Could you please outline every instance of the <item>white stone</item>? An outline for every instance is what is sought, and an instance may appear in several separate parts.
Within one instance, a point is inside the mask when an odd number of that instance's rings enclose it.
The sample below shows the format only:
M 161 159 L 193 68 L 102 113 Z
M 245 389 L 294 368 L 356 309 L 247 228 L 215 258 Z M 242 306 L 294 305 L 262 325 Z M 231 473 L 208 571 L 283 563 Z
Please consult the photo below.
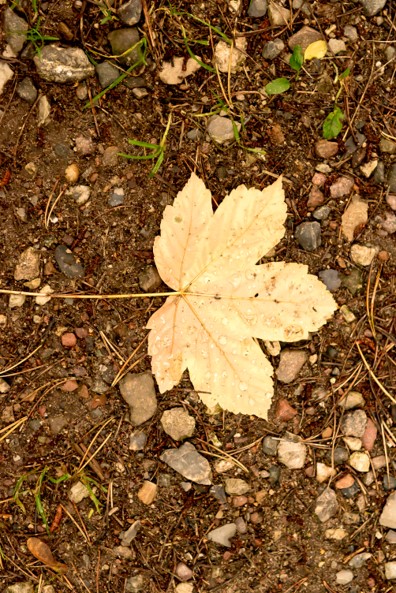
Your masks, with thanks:
M 344 585 L 348 584 L 349 583 L 353 580 L 354 576 L 352 571 L 348 569 L 344 569 L 337 572 L 336 576 L 336 580 L 337 584 Z
M 0 60 L 0 95 L 2 94 L 5 86 L 9 80 L 11 80 L 14 75 L 13 71 L 6 62 Z
M 16 308 L 21 307 L 25 303 L 26 297 L 25 295 L 11 294 L 9 298 L 9 308 Z
M 328 46 L 330 50 L 333 54 L 337 54 L 341 52 L 346 51 L 346 45 L 344 41 L 340 39 L 337 39 L 333 38 L 329 40 L 328 45 Z
M 81 482 L 77 482 L 70 488 L 69 493 L 69 499 L 76 504 L 77 504 L 83 500 L 84 498 L 88 498 L 90 495 L 89 491 L 85 485 Z
M 268 16 L 272 27 L 282 27 L 289 24 L 291 13 L 288 9 L 273 2 L 270 2 L 268 9 Z
M 211 117 L 207 126 L 207 131 L 212 140 L 220 144 L 222 144 L 229 141 L 236 140 L 235 133 L 232 121 L 228 118 L 216 115 Z M 240 122 L 234 122 L 239 132 L 241 126 Z
M 49 119 L 51 108 L 50 103 L 46 95 L 42 95 L 39 100 L 38 105 L 38 113 L 37 118 L 38 126 L 42 126 L 47 124 L 49 123 Z
M 230 539 L 235 536 L 237 531 L 237 527 L 235 523 L 229 523 L 210 531 L 208 535 L 208 539 L 223 546 L 227 547 L 231 547 Z
M 364 266 L 369 266 L 377 253 L 377 249 L 373 247 L 368 247 L 364 245 L 354 244 L 351 248 L 350 252 L 351 254 L 351 258 L 356 264 Z
M 350 437 L 343 437 L 344 442 L 351 451 L 360 451 L 362 447 L 362 441 L 360 438 L 356 437 L 348 436 Z
M 340 541 L 345 538 L 348 534 L 348 533 L 345 529 L 341 528 L 330 528 L 325 531 L 325 535 L 326 539 Z
M 236 73 L 245 61 L 246 57 L 246 53 L 247 42 L 245 37 L 237 37 L 235 41 L 235 45 L 231 46 L 224 41 L 219 41 L 215 47 L 214 56 L 214 63 L 222 73 L 232 72 L 230 73 Z
M 36 304 L 42 306 L 44 305 L 51 300 L 50 294 L 54 292 L 52 288 L 47 284 L 41 288 L 40 293 L 44 296 L 37 296 L 35 299 Z
M 200 60 L 198 56 L 195 57 L 198 59 L 189 58 L 186 63 L 184 57 L 175 57 L 172 62 L 163 62 L 161 72 L 160 70 L 159 76 L 162 82 L 169 85 L 177 85 L 182 83 L 185 78 L 193 74 L 201 67 L 197 60 Z
M 323 463 L 319 462 L 316 465 L 316 477 L 317 481 L 321 483 L 326 481 L 331 477 L 335 476 L 337 471 L 333 468 Z
M 384 568 L 385 566 L 385 576 L 387 580 L 392 580 L 396 579 L 396 561 L 393 561 L 385 563 Z
M 175 588 L 175 593 L 193 593 L 194 589 L 194 585 L 191 583 L 179 583 Z
M 357 471 L 363 473 L 367 473 L 370 469 L 370 458 L 366 453 L 362 452 L 353 452 L 349 458 L 349 464 Z
M 236 478 L 227 478 L 225 481 L 225 490 L 227 494 L 232 495 L 241 495 L 245 494 L 250 491 L 250 486 L 244 480 Z
M 373 172 L 374 172 L 377 167 L 378 163 L 378 159 L 374 159 L 374 160 L 368 162 L 361 166 L 360 165 L 360 169 L 363 174 L 366 178 L 369 178 Z
M 387 527 L 392 529 L 396 529 L 396 492 L 393 492 L 388 498 L 385 505 L 381 515 L 379 521 L 382 526 Z
M 356 391 L 351 391 L 344 397 L 339 401 L 338 405 L 344 409 L 344 410 L 348 410 L 356 408 L 360 408 L 364 406 L 365 401 L 361 393 Z
M 305 444 L 301 442 L 295 442 L 291 440 L 281 439 L 279 442 L 277 453 L 278 453 L 278 458 L 280 462 L 290 469 L 298 469 L 303 467 L 305 463 L 307 451 L 307 448 Z
M 7 393 L 10 389 L 10 386 L 4 379 L 0 377 L 0 393 L 5 394 L 3 393 Z

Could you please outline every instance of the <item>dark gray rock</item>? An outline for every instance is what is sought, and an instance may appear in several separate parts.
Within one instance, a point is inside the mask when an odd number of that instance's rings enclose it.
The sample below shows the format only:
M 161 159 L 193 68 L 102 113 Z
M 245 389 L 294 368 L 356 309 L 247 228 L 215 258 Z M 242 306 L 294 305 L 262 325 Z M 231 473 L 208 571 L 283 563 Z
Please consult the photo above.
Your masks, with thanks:
M 341 279 L 338 271 L 331 269 L 321 271 L 318 275 L 321 280 L 325 285 L 330 292 L 334 292 L 340 288 L 341 284 Z
M 120 71 L 114 66 L 110 62 L 105 61 L 96 65 L 95 69 L 102 89 L 105 88 L 115 81 L 120 75 Z
M 363 278 L 362 273 L 359 269 L 355 268 L 351 270 L 349 275 L 343 274 L 341 276 L 342 285 L 349 290 L 352 295 L 356 294 L 362 287 Z
M 157 407 L 157 401 L 153 377 L 150 372 L 135 374 L 129 373 L 123 377 L 119 383 L 120 392 L 123 398 L 130 407 L 130 417 L 131 423 L 135 426 L 139 426 L 151 418 L 155 414 Z
M 248 10 L 248 16 L 254 18 L 259 18 L 265 16 L 266 12 L 267 12 L 268 4 L 267 0 L 251 0 Z
M 295 233 L 295 237 L 300 246 L 306 251 L 312 252 L 318 248 L 321 244 L 321 228 L 319 222 L 304 222 L 299 225 L 296 229 Z
M 360 0 L 360 2 L 364 8 L 365 12 L 368 16 L 373 16 L 377 14 L 385 7 L 387 0 Z
M 313 212 L 313 217 L 317 220 L 321 221 L 327 219 L 332 209 L 328 206 L 322 206 L 318 208 Z
M 263 440 L 262 449 L 263 447 L 263 452 L 267 455 L 272 456 L 276 456 L 279 442 L 279 439 L 277 439 L 271 436 L 266 436 Z
M 383 486 L 385 491 L 393 490 L 396 489 L 396 477 L 392 476 L 385 475 L 383 478 Z
M 71 251 L 67 247 L 63 245 L 58 245 L 55 250 L 55 259 L 62 273 L 69 278 L 83 278 L 85 273 L 83 266 L 77 262 L 75 257 Z
M 6 8 L 4 15 L 4 29 L 6 37 L 6 40 L 14 54 L 17 55 L 22 49 L 27 37 L 27 32 L 29 27 L 27 22 L 19 16 L 10 8 Z
M 123 204 L 124 203 L 124 199 L 125 197 L 123 188 L 114 188 L 112 191 L 108 200 L 108 203 L 110 207 L 115 207 Z
M 275 59 L 283 50 L 285 46 L 284 42 L 281 39 L 277 38 L 274 40 L 270 41 L 265 44 L 262 51 L 262 55 L 264 59 L 271 60 Z
M 167 449 L 159 458 L 177 472 L 187 479 L 199 484 L 207 485 L 211 485 L 211 471 L 209 463 L 196 449 L 191 443 L 187 442 L 177 449 Z
M 142 8 L 142 4 L 141 0 L 129 0 L 129 1 L 121 5 L 117 12 L 117 14 L 121 21 L 127 25 L 132 26 L 138 23 L 141 17 Z
M 37 97 L 37 90 L 34 85 L 31 79 L 26 76 L 17 86 L 16 91 L 19 97 L 24 100 L 30 104 L 34 103 Z
M 379 161 L 373 175 L 373 181 L 378 184 L 383 184 L 385 180 L 385 166 L 383 161 L 379 159 Z
M 144 271 L 139 274 L 139 285 L 142 291 L 149 293 L 154 291 L 162 284 L 162 280 L 155 266 L 147 266 Z
M 281 473 L 281 469 L 278 465 L 274 465 L 269 468 L 269 481 L 273 487 L 274 486 L 277 485 L 280 481 Z
M 52 44 L 44 47 L 39 54 L 34 57 L 34 62 L 40 77 L 45 80 L 51 82 L 63 83 L 80 81 L 94 75 L 95 70 L 85 54 L 80 48 L 70 47 L 64 48 Z
M 301 29 L 289 38 L 288 43 L 290 49 L 293 50 L 296 45 L 300 45 L 304 52 L 310 44 L 319 40 L 323 39 L 322 34 L 314 29 L 308 26 L 303 26 Z
M 113 55 L 120 56 L 136 45 L 139 41 L 139 31 L 135 28 L 122 28 L 111 32 L 108 36 L 108 39 L 111 45 Z M 118 58 L 120 62 L 128 66 L 132 65 L 139 60 L 140 54 L 139 48 L 135 48 L 126 54 Z

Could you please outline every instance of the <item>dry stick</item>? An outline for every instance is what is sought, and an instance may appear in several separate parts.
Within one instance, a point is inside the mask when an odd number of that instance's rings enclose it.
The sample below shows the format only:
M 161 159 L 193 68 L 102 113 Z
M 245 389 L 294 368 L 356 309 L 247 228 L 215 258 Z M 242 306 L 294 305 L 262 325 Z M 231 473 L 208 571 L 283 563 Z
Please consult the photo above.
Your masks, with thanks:
M 392 397 L 392 396 L 382 384 L 376 376 L 372 370 L 365 357 L 358 343 L 355 343 L 363 362 L 371 377 L 379 387 L 384 394 L 388 396 L 391 401 L 395 404 L 396 404 L 396 399 Z
M 50 197 L 47 202 L 45 212 L 44 219 L 45 227 L 48 228 L 51 216 L 54 209 L 58 202 L 65 192 L 68 186 L 64 185 L 62 189 L 58 195 L 55 199 L 51 206 L 50 205 L 57 183 L 58 184 L 59 180 L 60 179 L 58 179 L 55 184 L 53 192 L 52 192 Z

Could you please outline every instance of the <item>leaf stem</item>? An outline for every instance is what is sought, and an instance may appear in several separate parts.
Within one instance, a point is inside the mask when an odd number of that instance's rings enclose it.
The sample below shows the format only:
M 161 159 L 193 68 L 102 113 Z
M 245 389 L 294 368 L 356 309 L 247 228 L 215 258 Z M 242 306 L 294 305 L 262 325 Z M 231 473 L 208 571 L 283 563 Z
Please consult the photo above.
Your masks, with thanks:
M 21 295 L 33 297 L 67 298 L 86 299 L 93 299 L 97 300 L 106 299 L 118 299 L 137 298 L 156 297 L 179 296 L 183 291 L 175 291 L 156 293 L 133 293 L 111 294 L 98 295 L 92 294 L 66 293 L 50 293 L 48 294 L 36 292 L 20 291 L 16 290 L 0 289 L 0 294 Z

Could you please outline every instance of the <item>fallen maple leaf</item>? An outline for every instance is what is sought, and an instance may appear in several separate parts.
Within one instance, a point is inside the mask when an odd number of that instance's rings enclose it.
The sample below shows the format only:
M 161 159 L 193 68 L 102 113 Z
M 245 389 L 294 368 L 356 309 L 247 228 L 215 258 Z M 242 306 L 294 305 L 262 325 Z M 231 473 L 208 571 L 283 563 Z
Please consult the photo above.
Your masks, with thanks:
M 176 291 L 150 319 L 147 325 L 149 330 L 148 351 L 152 358 L 152 367 L 161 393 L 172 388 L 180 381 L 183 372 L 188 368 L 193 386 L 208 407 L 220 406 L 234 413 L 254 414 L 266 418 L 273 394 L 272 367 L 256 339 L 289 342 L 308 338 L 310 332 L 315 331 L 329 319 L 337 306 L 331 295 L 317 277 L 308 274 L 307 266 L 295 263 L 275 262 L 256 265 L 283 237 L 286 208 L 281 179 L 262 191 L 242 185 L 230 193 L 213 214 L 211 193 L 196 175 L 192 174 L 187 184 L 177 196 L 173 205 L 166 207 L 161 225 L 161 234 L 155 239 L 154 250 L 155 263 L 164 282 Z

